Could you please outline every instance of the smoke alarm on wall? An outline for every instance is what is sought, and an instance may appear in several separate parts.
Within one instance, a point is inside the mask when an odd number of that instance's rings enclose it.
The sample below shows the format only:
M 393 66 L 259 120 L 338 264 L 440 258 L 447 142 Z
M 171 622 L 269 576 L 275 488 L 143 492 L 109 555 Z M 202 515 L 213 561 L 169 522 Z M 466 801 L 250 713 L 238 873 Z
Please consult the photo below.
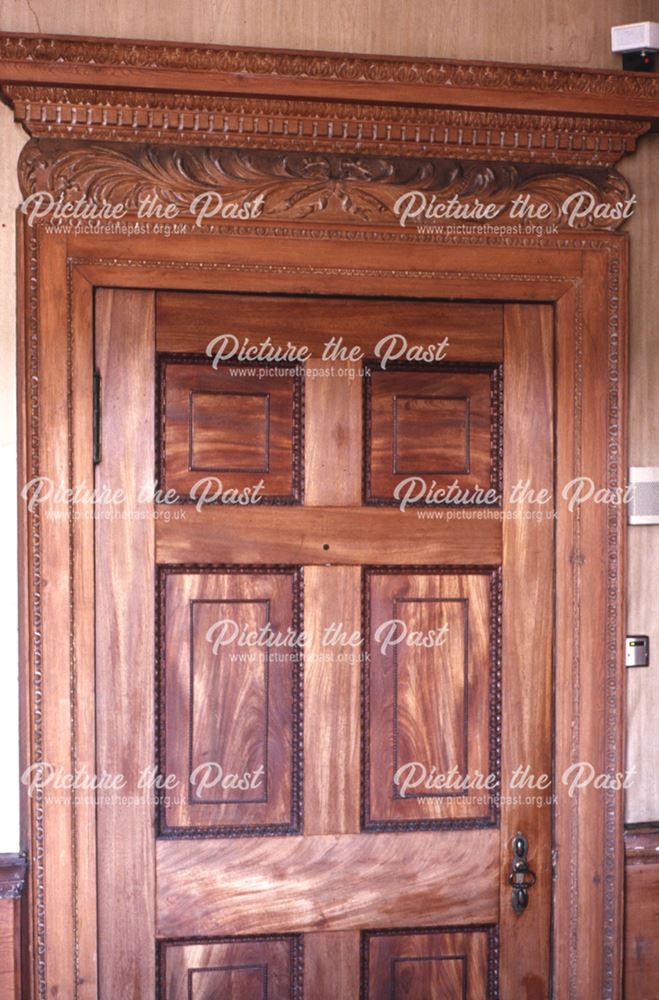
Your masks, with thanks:
M 645 72 L 654 72 L 654 62 L 655 54 L 659 49 L 659 22 L 651 22 L 647 21 L 637 23 L 611 27 L 611 33 L 612 53 L 622 53 L 623 69 Z

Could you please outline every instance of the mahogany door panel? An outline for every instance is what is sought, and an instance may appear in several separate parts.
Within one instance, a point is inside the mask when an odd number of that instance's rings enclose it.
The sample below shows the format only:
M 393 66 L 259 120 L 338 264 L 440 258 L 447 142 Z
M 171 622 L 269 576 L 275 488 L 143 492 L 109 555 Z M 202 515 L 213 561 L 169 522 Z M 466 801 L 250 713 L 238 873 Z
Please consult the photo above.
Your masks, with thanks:
M 169 943 L 163 951 L 163 966 L 164 996 L 169 1000 L 218 1000 L 225 997 L 234 1000 L 287 1000 L 299 991 L 301 979 L 301 944 L 299 936 L 280 936 L 245 938 L 239 941 L 230 939 L 190 944 Z
M 500 732 L 498 693 L 500 682 L 500 576 L 498 570 L 453 572 L 417 569 L 405 571 L 368 569 L 365 574 L 366 656 L 364 667 L 365 707 L 363 754 L 365 773 L 363 824 L 365 829 L 404 829 L 411 821 L 419 828 L 442 828 L 457 820 L 464 828 L 495 825 L 497 810 L 482 782 L 492 774 L 498 784 Z M 483 795 L 462 786 L 461 781 L 467 774 L 480 782 Z M 401 635 L 425 640 L 428 645 L 408 645 Z M 447 779 L 443 785 L 436 785 L 440 775 Z
M 498 365 L 458 365 L 447 362 L 438 369 L 422 364 L 413 368 L 404 366 L 383 370 L 373 365 L 365 382 L 368 431 L 365 500 L 370 503 L 398 503 L 410 478 L 425 478 L 430 486 L 448 490 L 455 482 L 454 494 L 458 499 L 479 498 L 474 492 L 479 489 L 486 494 L 484 502 L 495 503 L 500 490 L 499 444 L 501 420 Z
M 301 491 L 299 460 L 301 433 L 301 377 L 280 372 L 260 365 L 255 375 L 247 371 L 237 380 L 225 366 L 212 368 L 208 358 L 195 356 L 193 360 L 165 354 L 160 359 L 160 391 L 161 423 L 159 439 L 159 482 L 162 489 L 188 496 L 191 488 L 212 476 L 220 479 L 225 489 L 243 489 L 249 474 L 249 482 L 263 482 L 261 502 L 298 502 Z
M 388 996 L 422 1000 L 435 997 L 442 1000 L 475 1000 L 487 996 L 492 987 L 492 974 L 496 950 L 495 935 L 492 928 L 475 926 L 441 931 L 416 930 L 408 932 L 366 933 L 363 943 L 365 978 L 365 998 L 375 1000 Z
M 195 937 L 208 933 L 235 933 L 362 929 L 370 926 L 387 927 L 427 925 L 469 921 L 495 923 L 498 909 L 498 838 L 493 830 L 477 830 L 469 834 L 451 829 L 438 838 L 433 831 L 411 831 L 397 833 L 326 835 L 270 839 L 242 838 L 218 843 L 212 839 L 192 845 L 182 840 L 159 839 L 157 846 L 158 932 L 162 937 L 178 936 Z M 465 878 L 470 886 L 465 893 Z
M 551 770 L 552 529 L 512 510 L 509 488 L 519 477 L 550 488 L 553 474 L 553 327 L 550 307 L 406 300 L 102 290 L 97 291 L 96 362 L 103 388 L 99 484 L 124 488 L 139 517 L 100 519 L 96 526 L 98 607 L 97 618 L 98 761 L 103 768 L 121 768 L 135 786 L 146 772 L 152 776 L 136 807 L 119 799 L 99 807 L 101 997 L 248 1000 L 254 998 L 470 1000 L 547 996 L 551 877 L 550 809 L 507 793 L 510 775 L 520 763 Z M 305 360 L 217 357 L 206 347 L 230 335 L 243 345 L 310 346 Z M 538 878 L 523 912 L 514 913 L 509 882 L 516 833 L 528 838 L 528 862 Z M 382 361 L 382 343 L 404 337 L 410 356 Z M 322 356 L 330 337 L 346 352 L 339 358 Z M 131 910 L 125 926 L 112 921 L 119 906 Z M 525 930 L 524 960 L 518 961 L 516 939 Z M 529 445 L 515 446 L 528 427 Z
M 373 356 L 377 345 L 385 338 L 397 335 L 407 338 L 409 346 L 427 348 L 448 338 L 449 357 L 467 361 L 500 361 L 503 356 L 503 314 L 501 305 L 482 303 L 465 303 L 400 299 L 388 299 L 384 319 L 382 300 L 370 298 L 337 298 L 329 296 L 244 295 L 195 292 L 186 293 L 161 291 L 157 296 L 157 349 L 159 353 L 180 352 L 206 354 L 209 345 L 219 337 L 234 336 L 239 344 L 230 341 L 225 346 L 255 347 L 269 342 L 273 348 L 306 347 L 317 361 L 332 338 L 342 338 L 336 349 L 359 346 L 366 357 Z M 394 343 L 387 341 L 381 351 L 393 345 L 395 354 L 404 344 L 400 339 Z M 218 341 L 211 352 L 213 356 L 221 346 Z
M 209 504 L 199 510 L 185 511 L 185 517 L 179 519 L 170 511 L 156 523 L 157 560 L 162 564 L 195 562 L 201 546 L 208 562 L 223 564 L 243 558 L 246 563 L 262 562 L 272 564 L 288 561 L 294 564 L 379 565 L 429 562 L 440 552 L 443 565 L 462 565 L 469 563 L 496 565 L 502 558 L 502 535 L 500 523 L 490 510 L 482 520 L 435 518 L 431 509 L 427 520 L 412 514 L 403 520 L 399 511 L 366 507 L 292 507 L 284 510 L 280 507 L 217 505 Z
M 237 571 L 232 567 L 211 572 L 166 572 L 161 577 L 163 640 L 160 652 L 159 695 L 162 744 L 161 770 L 164 774 L 190 776 L 160 808 L 160 832 L 212 831 L 219 833 L 294 833 L 301 829 L 301 667 L 296 644 L 277 648 L 272 654 L 266 646 L 244 646 L 244 637 L 270 629 L 284 637 L 300 634 L 301 571 Z

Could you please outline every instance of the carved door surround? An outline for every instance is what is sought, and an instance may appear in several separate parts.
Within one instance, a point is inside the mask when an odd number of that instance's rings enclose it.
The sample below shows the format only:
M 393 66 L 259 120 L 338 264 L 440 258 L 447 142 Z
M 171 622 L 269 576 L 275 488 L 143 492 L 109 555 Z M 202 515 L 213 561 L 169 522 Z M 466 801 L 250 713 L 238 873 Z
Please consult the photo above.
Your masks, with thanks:
M 602 204 L 625 202 L 632 193 L 615 166 L 659 120 L 657 76 L 535 67 L 4 34 L 0 38 L 0 91 L 31 138 L 20 156 L 19 177 L 24 197 L 39 191 L 102 203 L 125 202 L 131 223 L 140 198 L 151 193 L 180 207 L 176 222 L 194 223 L 186 208 L 197 194 L 215 189 L 228 201 L 266 195 L 264 212 L 255 220 L 217 219 L 194 237 L 53 231 L 47 219 L 21 229 L 19 337 L 21 419 L 20 482 L 42 475 L 71 484 L 89 479 L 91 465 L 92 307 L 96 287 L 366 294 L 379 295 L 385 282 L 401 295 L 545 302 L 553 304 L 558 352 L 556 379 L 559 448 L 557 482 L 584 474 L 613 489 L 625 480 L 626 240 L 614 231 L 623 221 L 600 216 L 569 228 L 558 208 L 570 193 L 587 190 Z M 67 506 L 54 499 L 21 514 L 22 578 L 22 712 L 24 764 L 47 760 L 67 770 L 94 762 L 93 683 L 85 665 L 93 656 L 93 625 L 88 606 L 93 587 L 93 523 L 62 515 Z M 555 645 L 555 773 L 582 759 L 611 774 L 623 770 L 622 597 L 623 516 L 616 506 L 585 506 L 556 524 L 557 626 Z M 619 998 L 622 878 L 622 807 L 620 792 L 587 793 L 573 800 L 558 783 L 554 823 L 553 996 Z M 24 800 L 24 839 L 30 862 L 25 966 L 32 996 L 95 996 L 94 813 L 89 807 L 37 797 Z M 411 188 L 441 199 L 478 197 L 505 205 L 521 193 L 551 205 L 555 233 L 426 233 L 400 225 L 391 207 Z

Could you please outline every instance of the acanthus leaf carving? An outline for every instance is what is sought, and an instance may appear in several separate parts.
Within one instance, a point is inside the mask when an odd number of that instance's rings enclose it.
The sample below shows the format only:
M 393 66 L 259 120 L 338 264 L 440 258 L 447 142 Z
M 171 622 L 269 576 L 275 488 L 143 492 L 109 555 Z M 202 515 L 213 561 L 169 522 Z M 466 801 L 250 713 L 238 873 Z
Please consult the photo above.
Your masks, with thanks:
M 82 199 L 95 206 L 120 203 L 134 213 L 146 198 L 155 197 L 161 204 L 175 203 L 181 216 L 188 216 L 192 200 L 202 192 L 217 191 L 225 201 L 252 201 L 263 194 L 263 208 L 259 221 L 316 219 L 326 222 L 350 220 L 385 226 L 399 226 L 399 219 L 393 208 L 401 195 L 411 191 L 423 192 L 429 205 L 455 197 L 459 203 L 489 202 L 502 208 L 494 222 L 513 221 L 508 214 L 513 198 L 526 195 L 530 205 L 547 204 L 551 211 L 542 224 L 565 227 L 564 202 L 569 195 L 581 190 L 591 196 L 596 204 L 611 206 L 626 202 L 632 193 L 626 180 L 616 170 L 601 168 L 571 168 L 536 165 L 426 158 L 354 156 L 314 152 L 290 152 L 187 146 L 69 143 L 53 140 L 33 140 L 24 147 L 19 161 L 19 179 L 24 197 L 42 190 L 72 202 Z M 603 217 L 578 219 L 580 228 L 615 229 L 625 220 Z M 445 220 L 425 217 L 418 220 L 428 225 Z

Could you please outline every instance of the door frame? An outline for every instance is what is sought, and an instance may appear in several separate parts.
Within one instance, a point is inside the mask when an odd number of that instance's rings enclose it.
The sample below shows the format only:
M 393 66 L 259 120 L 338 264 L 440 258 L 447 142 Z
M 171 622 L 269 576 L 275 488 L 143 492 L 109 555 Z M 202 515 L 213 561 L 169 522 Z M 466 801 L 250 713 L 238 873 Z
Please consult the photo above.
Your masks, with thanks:
M 56 233 L 19 215 L 18 303 L 19 483 L 46 475 L 56 483 L 93 482 L 93 299 L 96 286 L 294 292 L 308 294 L 421 296 L 551 303 L 556 336 L 557 483 L 585 474 L 612 491 L 625 485 L 627 240 L 613 231 L 622 220 L 590 216 L 579 229 L 566 227 L 557 209 L 565 195 L 584 189 L 609 206 L 632 193 L 614 166 L 648 130 L 659 127 L 659 79 L 653 75 L 514 65 L 0 34 L 0 95 L 30 136 L 18 166 L 23 196 L 45 189 L 56 197 L 70 185 L 98 205 L 107 197 L 126 200 L 134 211 L 138 194 L 150 189 L 180 204 L 207 186 L 237 198 L 266 189 L 273 206 L 268 218 L 216 225 L 212 234 L 181 237 Z M 22 769 L 43 760 L 70 770 L 94 763 L 93 616 L 93 521 L 73 517 L 71 505 L 54 496 L 32 511 L 19 499 L 21 710 Z M 588 504 L 558 519 L 556 532 L 555 773 L 582 759 L 609 776 L 623 771 L 624 518 L 621 506 Z M 568 999 L 620 997 L 622 901 L 622 790 L 584 791 L 573 799 L 559 783 L 554 817 L 553 996 Z M 22 838 L 30 860 L 24 922 L 25 995 L 44 999 L 53 990 L 77 1000 L 96 997 L 94 810 L 87 804 L 29 796 L 22 788 Z M 400 194 L 415 184 L 439 196 L 478 190 L 503 205 L 520 192 L 552 204 L 556 234 L 431 233 L 401 228 L 390 210 Z
M 29 267 L 24 276 L 27 310 L 21 346 L 22 483 L 40 475 L 68 483 L 92 482 L 92 359 L 93 293 L 95 286 L 322 293 L 331 275 L 333 294 L 378 294 L 385 272 L 389 295 L 503 299 L 553 303 L 556 328 L 557 482 L 585 474 L 613 489 L 624 484 L 623 416 L 624 412 L 626 239 L 616 235 L 563 238 L 529 256 L 526 247 L 509 247 L 496 258 L 506 270 L 491 271 L 487 252 L 475 263 L 472 248 L 433 246 L 431 263 L 425 246 L 369 245 L 369 267 L 360 266 L 360 243 L 303 237 L 194 237 L 200 268 L 190 267 L 190 251 L 154 243 L 140 246 L 99 237 L 62 236 L 28 231 Z M 65 502 L 42 502 L 32 513 L 21 507 L 22 593 L 24 762 L 44 760 L 73 770 L 94 765 L 93 688 L 93 649 L 93 521 L 70 517 Z M 559 774 L 576 761 L 588 760 L 602 773 L 622 772 L 623 519 L 620 506 L 586 504 L 556 521 L 555 771 Z M 554 996 L 615 996 L 620 966 L 622 867 L 622 797 L 620 791 L 585 792 L 572 799 L 565 785 L 557 785 L 554 818 L 553 984 Z M 89 806 L 24 798 L 25 832 L 30 858 L 28 943 L 34 997 L 42 985 L 56 983 L 72 997 L 92 996 L 95 973 L 94 816 Z M 278 264 L 264 263 L 264 242 L 277 251 Z M 604 421 L 590 418 L 597 406 Z

